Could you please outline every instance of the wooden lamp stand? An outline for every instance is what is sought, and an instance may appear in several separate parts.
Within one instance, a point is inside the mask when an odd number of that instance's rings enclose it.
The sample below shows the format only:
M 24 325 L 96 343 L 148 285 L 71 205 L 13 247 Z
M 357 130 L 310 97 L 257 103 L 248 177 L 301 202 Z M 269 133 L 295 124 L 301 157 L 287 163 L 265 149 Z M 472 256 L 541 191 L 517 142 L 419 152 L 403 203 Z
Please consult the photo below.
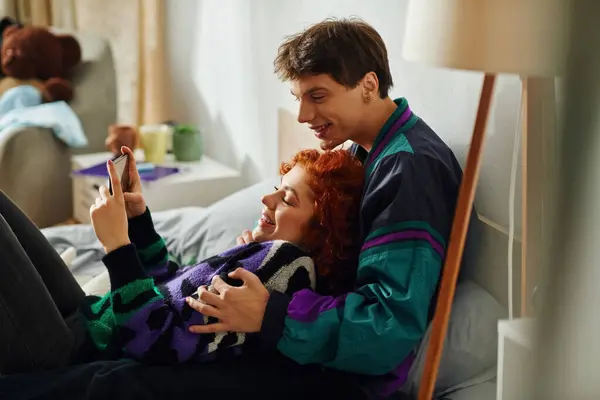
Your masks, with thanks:
M 528 284 L 531 280 L 532 267 L 528 271 L 527 267 L 545 265 L 543 248 L 549 243 L 549 232 L 544 228 L 552 225 L 553 202 L 556 197 L 551 184 L 551 175 L 556 173 L 557 168 L 556 159 L 557 140 L 556 127 L 556 103 L 554 78 L 531 78 L 527 77 L 522 79 L 522 227 L 521 301 L 521 317 L 528 314 L 529 289 Z M 480 170 L 482 150 L 492 98 L 495 79 L 495 74 L 486 74 L 484 80 L 470 146 L 457 201 L 457 205 L 441 280 L 435 315 L 432 322 L 432 329 L 419 391 L 419 400 L 432 400 L 453 301 L 477 183 Z

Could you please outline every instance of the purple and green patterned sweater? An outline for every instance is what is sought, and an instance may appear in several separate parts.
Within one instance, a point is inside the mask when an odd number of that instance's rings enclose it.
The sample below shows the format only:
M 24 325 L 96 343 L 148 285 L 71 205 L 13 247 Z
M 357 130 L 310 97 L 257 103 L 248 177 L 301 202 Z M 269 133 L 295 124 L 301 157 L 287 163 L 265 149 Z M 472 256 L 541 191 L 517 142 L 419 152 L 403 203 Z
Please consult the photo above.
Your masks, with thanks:
M 185 302 L 186 297 L 193 296 L 200 285 L 210 285 L 211 280 L 216 274 L 235 287 L 242 283 L 228 277 L 228 273 L 239 267 L 249 270 L 257 275 L 269 291 L 276 291 L 290 295 L 302 289 L 314 289 L 316 278 L 313 261 L 304 250 L 288 242 L 275 241 L 238 246 L 198 264 L 181 268 L 168 252 L 163 240 L 155 231 L 150 213 L 147 209 L 144 214 L 129 220 L 129 236 L 132 243 L 108 254 L 102 259 L 109 272 L 111 290 L 102 297 L 88 296 L 82 310 L 86 321 L 89 335 L 99 353 L 98 358 L 130 358 L 153 364 L 168 364 L 209 361 L 221 354 L 236 355 L 242 352 L 246 337 L 243 333 L 195 334 L 188 331 L 189 326 L 217 322 L 214 318 L 206 317 L 195 311 Z

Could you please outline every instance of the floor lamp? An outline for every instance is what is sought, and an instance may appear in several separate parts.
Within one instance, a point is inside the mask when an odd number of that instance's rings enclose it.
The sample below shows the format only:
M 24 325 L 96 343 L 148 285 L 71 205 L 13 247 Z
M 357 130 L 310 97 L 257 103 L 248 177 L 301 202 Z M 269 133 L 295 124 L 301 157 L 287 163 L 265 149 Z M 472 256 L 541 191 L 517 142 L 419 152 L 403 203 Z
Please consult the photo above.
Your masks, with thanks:
M 554 126 L 555 110 L 554 82 L 563 64 L 563 51 L 566 41 L 567 2 L 559 0 L 409 0 L 404 47 L 404 59 L 447 68 L 481 71 L 485 74 L 474 128 L 458 199 L 454 222 L 449 242 L 432 329 L 419 391 L 419 400 L 432 400 L 449 318 L 481 162 L 481 156 L 496 74 L 502 73 L 519 75 L 522 79 L 522 98 L 523 248 L 521 271 L 521 315 L 527 314 L 528 288 L 527 278 L 542 265 L 543 252 L 538 251 L 545 241 L 544 224 L 548 222 L 543 210 L 552 210 L 544 204 L 552 199 L 553 189 L 546 178 L 556 167 L 552 148 L 555 144 Z

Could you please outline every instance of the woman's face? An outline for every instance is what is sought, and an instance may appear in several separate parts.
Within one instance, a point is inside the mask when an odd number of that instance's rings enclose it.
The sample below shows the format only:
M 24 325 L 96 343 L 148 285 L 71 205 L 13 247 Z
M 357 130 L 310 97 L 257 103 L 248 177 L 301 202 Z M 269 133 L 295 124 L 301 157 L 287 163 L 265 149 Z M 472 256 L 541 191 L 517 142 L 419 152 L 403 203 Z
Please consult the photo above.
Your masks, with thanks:
M 257 226 L 252 233 L 255 240 L 259 242 L 274 240 L 282 240 L 289 241 L 298 245 L 302 244 L 304 230 L 314 214 L 314 200 L 313 195 L 306 181 L 307 177 L 306 173 L 302 167 L 297 165 L 281 178 L 281 184 L 273 193 L 263 196 L 262 202 L 265 206 Z

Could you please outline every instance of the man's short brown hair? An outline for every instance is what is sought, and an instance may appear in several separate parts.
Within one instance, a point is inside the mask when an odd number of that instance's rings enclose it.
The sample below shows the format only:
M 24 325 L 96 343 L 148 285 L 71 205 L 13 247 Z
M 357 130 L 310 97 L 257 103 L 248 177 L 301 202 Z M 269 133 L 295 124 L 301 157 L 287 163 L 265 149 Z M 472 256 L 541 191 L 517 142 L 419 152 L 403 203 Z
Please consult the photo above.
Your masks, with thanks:
M 284 81 L 295 80 L 308 75 L 328 74 L 337 82 L 347 87 L 354 88 L 368 72 L 373 72 L 377 75 L 379 82 L 379 94 L 381 98 L 386 98 L 393 83 L 389 66 L 387 50 L 381 36 L 373 27 L 359 19 L 327 19 L 308 28 L 304 31 L 289 37 L 280 46 L 274 62 L 275 73 Z

